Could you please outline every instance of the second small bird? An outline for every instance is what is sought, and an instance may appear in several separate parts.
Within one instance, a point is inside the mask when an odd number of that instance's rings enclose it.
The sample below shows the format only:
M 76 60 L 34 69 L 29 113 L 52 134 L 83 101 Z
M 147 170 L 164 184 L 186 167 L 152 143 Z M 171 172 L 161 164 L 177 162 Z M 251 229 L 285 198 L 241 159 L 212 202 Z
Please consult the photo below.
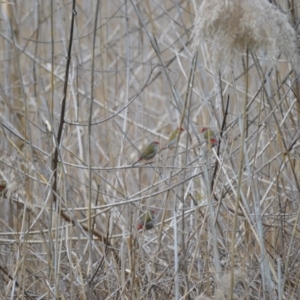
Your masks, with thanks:
M 151 143 L 145 148 L 145 149 L 142 153 L 140 157 L 132 166 L 133 166 L 139 162 L 139 161 L 144 160 L 149 160 L 153 158 L 154 158 L 158 151 L 159 146 L 159 142 L 155 141 Z
M 167 149 L 167 148 L 171 149 L 174 145 L 175 146 L 177 140 L 177 136 L 182 132 L 184 131 L 184 128 L 177 128 L 170 136 L 167 143 L 161 150 Z
M 144 226 L 146 231 L 154 227 L 154 223 L 157 213 L 157 211 L 153 209 L 150 209 L 150 210 L 143 214 L 138 221 L 137 228 L 137 230 L 139 230 L 143 229 Z
M 200 131 L 200 133 L 204 133 L 204 138 L 206 142 L 208 142 L 209 145 L 210 143 L 212 147 L 217 146 L 219 142 L 214 131 L 213 132 L 210 128 L 206 127 L 203 127 Z

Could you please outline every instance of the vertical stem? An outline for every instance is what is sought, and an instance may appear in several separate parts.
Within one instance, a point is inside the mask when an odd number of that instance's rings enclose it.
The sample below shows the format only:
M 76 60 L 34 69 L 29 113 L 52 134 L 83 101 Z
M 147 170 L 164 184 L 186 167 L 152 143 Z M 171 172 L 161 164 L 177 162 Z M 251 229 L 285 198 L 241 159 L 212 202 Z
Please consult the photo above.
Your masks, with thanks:
M 174 280 L 175 290 L 175 300 L 179 300 L 179 276 L 178 272 L 179 268 L 178 253 L 178 241 L 177 236 L 178 238 L 177 221 L 177 212 L 176 205 L 175 203 L 173 212 L 174 214 L 174 270 L 175 276 Z M 175 202 L 176 204 L 176 201 Z
M 72 46 L 73 38 L 74 22 L 76 14 L 77 14 L 76 9 L 76 0 L 73 0 L 72 11 L 72 16 L 70 32 L 70 37 L 68 51 L 67 61 L 66 68 L 64 85 L 63 92 L 62 104 L 61 108 L 60 121 L 57 136 L 57 143 L 52 163 L 52 169 L 54 173 L 54 178 L 52 187 L 53 193 L 53 203 L 56 203 L 57 181 L 57 168 L 59 152 L 59 147 L 61 142 L 64 122 L 65 110 L 66 104 L 66 100 L 68 88 L 68 78 L 71 58 Z
M 92 268 L 93 264 L 92 257 L 92 240 L 93 236 L 92 227 L 92 213 L 91 209 L 92 203 L 91 186 L 92 178 L 92 171 L 91 167 L 92 163 L 91 143 L 92 133 L 92 125 L 91 127 L 92 119 L 93 109 L 94 87 L 94 69 L 95 53 L 95 49 L 96 37 L 97 27 L 98 13 L 100 4 L 100 0 L 97 1 L 95 14 L 95 18 L 93 36 L 92 56 L 91 81 L 91 89 L 90 106 L 88 126 L 88 167 L 89 174 L 88 205 L 88 220 L 89 242 L 89 261 L 88 274 L 92 274 Z
M 51 28 L 50 32 L 51 40 L 51 101 L 49 106 L 51 115 L 51 124 L 53 124 L 54 110 L 54 37 L 53 16 L 54 13 L 53 8 L 53 1 L 55 0 L 51 0 L 50 8 L 51 10 L 51 18 L 50 16 Z M 49 258 L 51 261 L 49 264 L 49 275 L 48 273 L 49 278 L 51 278 L 52 272 L 52 265 L 54 249 L 53 239 L 51 234 L 49 234 L 49 250 L 50 248 L 49 255 L 50 253 Z M 50 204 L 49 219 L 49 231 L 50 233 L 52 229 L 53 213 L 53 205 L 54 201 Z M 53 150 L 53 138 L 49 139 L 49 148 Z M 54 156 L 52 150 L 51 153 L 51 160 L 53 163 Z M 51 189 L 52 200 L 54 196 L 53 193 L 53 189 Z
M 235 259 L 234 260 L 235 252 L 235 239 L 237 228 L 237 220 L 239 204 L 241 196 L 241 189 L 242 173 L 244 157 L 244 145 L 245 135 L 246 121 L 247 117 L 246 115 L 247 105 L 248 83 L 248 50 L 247 48 L 246 54 L 246 58 L 245 75 L 246 79 L 245 86 L 245 94 L 243 111 L 242 118 L 241 141 L 240 163 L 238 172 L 237 195 L 236 201 L 235 204 L 235 211 L 233 223 L 232 241 L 231 248 L 231 267 L 230 290 L 230 298 L 228 299 L 233 299 L 234 281 Z
M 70 33 L 70 37 L 68 51 L 67 62 L 66 66 L 65 77 L 62 102 L 60 120 L 57 136 L 56 146 L 52 162 L 53 178 L 52 191 L 53 195 L 53 199 L 52 206 L 55 202 L 56 206 L 57 213 L 60 214 L 60 206 L 57 200 L 57 166 L 58 162 L 59 150 L 62 138 L 63 129 L 65 112 L 66 106 L 66 102 L 68 87 L 68 79 L 71 57 L 73 37 L 74 23 L 75 17 L 77 13 L 75 9 L 76 9 L 76 0 L 73 0 L 72 11 L 72 15 Z M 59 294 L 58 287 L 58 280 L 59 276 L 57 276 L 58 268 L 58 261 L 59 260 L 55 259 L 55 288 L 55 294 L 57 298 Z M 59 250 L 56 248 L 55 254 Z

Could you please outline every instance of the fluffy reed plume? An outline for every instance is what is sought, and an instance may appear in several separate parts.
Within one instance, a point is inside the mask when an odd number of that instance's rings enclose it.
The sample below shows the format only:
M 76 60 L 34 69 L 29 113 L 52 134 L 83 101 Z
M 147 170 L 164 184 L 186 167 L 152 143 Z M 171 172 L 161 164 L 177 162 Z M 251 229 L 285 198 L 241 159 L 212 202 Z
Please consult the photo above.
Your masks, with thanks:
M 267 59 L 274 60 L 280 52 L 284 53 L 292 62 L 295 68 L 298 60 L 295 31 L 289 23 L 287 16 L 266 0 L 204 0 L 197 13 L 194 25 L 193 40 L 192 46 L 193 50 L 204 40 L 208 41 L 212 55 L 211 60 L 214 67 L 221 67 L 231 63 L 236 53 L 245 51 L 247 48 L 255 51 L 260 50 L 264 51 L 267 55 Z
M 249 278 L 247 278 L 246 274 L 245 274 L 239 270 L 235 270 L 234 273 L 234 287 L 233 300 L 246 299 L 246 298 L 248 294 L 248 286 Z M 229 299 L 230 291 L 230 285 L 231 275 L 232 274 L 228 273 L 222 276 L 220 280 L 217 280 L 218 284 L 215 293 L 215 300 L 222 300 Z
M 247 278 L 246 274 L 238 270 L 235 270 L 234 274 L 235 284 L 234 288 L 235 292 L 234 291 L 232 300 L 246 299 L 247 295 L 249 296 L 248 291 L 248 286 L 247 282 L 249 282 L 249 278 Z M 231 274 L 227 272 L 227 274 L 222 275 L 221 280 L 217 280 L 217 287 L 215 291 L 214 300 L 225 300 L 229 299 L 230 291 L 230 283 L 231 277 L 230 279 Z M 195 300 L 210 300 L 210 298 L 203 294 L 196 297 Z
M 198 296 L 194 299 L 197 300 L 211 300 L 211 298 L 209 298 L 204 295 L 199 295 L 201 296 Z
M 245 299 L 250 296 L 249 293 L 249 279 L 246 274 L 239 270 L 235 270 L 234 273 L 234 289 L 233 298 L 234 300 Z M 231 273 L 229 272 L 222 276 L 220 280 L 218 280 L 218 285 L 216 289 L 215 296 L 215 300 L 222 300 L 229 299 L 230 291 L 230 283 Z

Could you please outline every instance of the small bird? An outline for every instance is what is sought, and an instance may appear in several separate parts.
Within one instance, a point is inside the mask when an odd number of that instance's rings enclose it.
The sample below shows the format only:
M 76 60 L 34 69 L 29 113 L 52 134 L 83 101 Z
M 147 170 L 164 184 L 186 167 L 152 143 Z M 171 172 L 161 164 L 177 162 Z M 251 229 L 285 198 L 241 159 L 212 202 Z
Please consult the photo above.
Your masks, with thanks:
M 184 128 L 177 128 L 170 136 L 167 143 L 166 144 L 162 149 L 163 150 L 168 148 L 170 149 L 175 145 L 177 140 L 177 136 L 182 132 L 184 131 Z
M 139 161 L 144 160 L 149 160 L 153 158 L 157 154 L 159 146 L 159 142 L 155 141 L 149 144 L 142 153 L 139 159 L 133 164 L 131 165 L 133 166 L 139 162 Z
M 204 136 L 205 140 L 210 143 L 212 147 L 218 145 L 218 141 L 219 142 L 217 138 L 216 139 L 216 134 L 211 129 L 207 127 L 203 127 L 200 131 L 200 133 L 206 132 L 204 134 Z
M 148 211 L 139 218 L 137 226 L 137 230 L 141 230 L 145 225 L 145 230 L 148 230 L 153 228 L 154 226 L 154 222 L 156 217 L 157 211 L 153 209 L 151 209 Z

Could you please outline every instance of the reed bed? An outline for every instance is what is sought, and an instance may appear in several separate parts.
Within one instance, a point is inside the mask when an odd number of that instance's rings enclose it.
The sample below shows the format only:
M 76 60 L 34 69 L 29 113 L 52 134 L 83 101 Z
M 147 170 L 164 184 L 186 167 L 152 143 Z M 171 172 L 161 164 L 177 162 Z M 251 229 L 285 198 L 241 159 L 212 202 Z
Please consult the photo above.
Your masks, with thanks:
M 1 110 L 0 187 L 5 187 L 0 193 L 0 299 L 7 299 L 234 299 L 299 299 L 300 287 L 299 178 L 300 170 L 299 159 L 300 89 L 298 75 L 298 27 L 299 1 L 278 1 L 274 4 L 262 0 L 158 1 L 62 1 L 15 1 L 1 3 L 0 37 L 1 77 L 0 92 Z M 177 127 L 185 128 L 174 148 L 161 151 L 152 160 L 132 166 L 146 145 L 157 140 L 162 147 Z M 137 231 L 139 216 L 151 208 L 158 211 L 154 229 Z M 219 142 L 214 148 L 200 132 L 204 126 L 212 128 Z

